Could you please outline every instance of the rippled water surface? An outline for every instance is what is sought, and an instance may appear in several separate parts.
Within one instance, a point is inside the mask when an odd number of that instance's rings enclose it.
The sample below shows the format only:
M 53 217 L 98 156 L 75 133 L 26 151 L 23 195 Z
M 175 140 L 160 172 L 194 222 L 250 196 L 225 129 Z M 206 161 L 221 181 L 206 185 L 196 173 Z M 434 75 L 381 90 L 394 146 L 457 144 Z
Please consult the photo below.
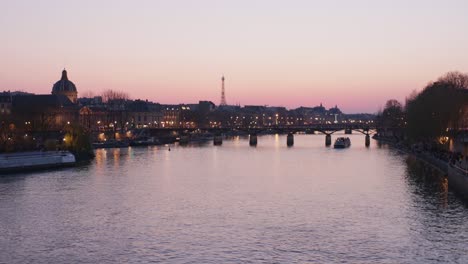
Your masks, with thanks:
M 222 146 L 216 147 L 210 142 L 200 145 L 160 147 L 97 150 L 95 159 L 90 165 L 62 170 L 0 177 L 0 263 L 148 263 L 152 262 L 175 263 L 468 263 L 468 208 L 448 190 L 446 182 L 401 153 L 372 141 L 371 148 L 365 148 L 363 135 L 352 135 L 352 148 L 341 150 L 324 147 L 324 135 L 295 135 L 295 147 L 286 148 L 286 136 L 260 136 L 257 148 L 249 147 L 247 139 L 239 138 L 224 141 Z

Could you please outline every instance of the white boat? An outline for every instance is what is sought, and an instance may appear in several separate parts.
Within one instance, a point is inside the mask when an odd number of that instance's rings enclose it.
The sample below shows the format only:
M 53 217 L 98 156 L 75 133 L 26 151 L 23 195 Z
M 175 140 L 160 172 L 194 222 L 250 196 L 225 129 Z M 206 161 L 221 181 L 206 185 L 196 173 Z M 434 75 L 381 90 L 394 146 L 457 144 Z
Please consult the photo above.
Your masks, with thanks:
M 159 140 L 153 137 L 141 137 L 139 138 L 134 140 L 130 142 L 130 146 L 147 146 L 160 145 L 160 144 Z
M 57 167 L 73 166 L 76 162 L 75 156 L 71 153 L 67 151 L 36 151 L 34 152 L 30 152 L 8 153 L 0 154 L 0 173 L 4 173 L 22 171 L 42 169 L 47 169 Z
M 334 144 L 334 148 L 346 148 L 350 147 L 351 143 L 350 139 L 347 137 L 340 137 L 338 138 L 337 138 Z

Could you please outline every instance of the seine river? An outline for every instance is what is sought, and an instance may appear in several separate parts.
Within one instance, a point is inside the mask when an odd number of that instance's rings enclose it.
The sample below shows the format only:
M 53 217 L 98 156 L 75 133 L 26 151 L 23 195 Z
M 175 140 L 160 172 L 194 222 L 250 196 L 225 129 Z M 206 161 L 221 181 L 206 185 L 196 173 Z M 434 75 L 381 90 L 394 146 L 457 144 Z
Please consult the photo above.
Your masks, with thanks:
M 324 135 L 295 135 L 295 147 L 287 148 L 285 136 L 271 135 L 258 137 L 258 147 L 249 147 L 247 138 L 236 138 L 224 141 L 222 146 L 213 146 L 212 142 L 184 147 L 175 145 L 169 151 L 167 146 L 97 150 L 95 160 L 89 165 L 61 170 L 5 176 L 0 176 L 0 263 L 300 263 L 468 263 L 468 207 L 447 188 L 447 182 L 392 148 L 380 146 L 373 139 L 369 148 L 364 147 L 364 136 L 352 134 L 352 148 L 340 150 L 324 147 Z

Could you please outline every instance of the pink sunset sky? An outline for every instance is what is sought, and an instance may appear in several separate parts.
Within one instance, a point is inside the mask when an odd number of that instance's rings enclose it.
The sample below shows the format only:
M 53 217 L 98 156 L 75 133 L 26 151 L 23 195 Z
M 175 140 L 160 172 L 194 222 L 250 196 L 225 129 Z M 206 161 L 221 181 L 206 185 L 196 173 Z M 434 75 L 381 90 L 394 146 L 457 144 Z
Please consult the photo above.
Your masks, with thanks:
M 221 0 L 113 1 L 32 1 L 6 0 L 0 2 L 0 90 L 19 90 L 42 94 L 51 92 L 53 83 L 59 79 L 63 68 L 67 69 L 69 78 L 77 85 L 79 96 L 91 92 L 97 95 L 107 89 L 125 91 L 134 99 L 140 98 L 162 103 L 193 103 L 199 100 L 212 100 L 216 105 L 220 103 L 221 75 L 226 75 L 226 96 L 229 104 L 250 104 L 284 106 L 291 108 L 324 104 L 327 108 L 337 105 L 346 113 L 375 112 L 384 105 L 387 99 L 395 98 L 401 101 L 414 90 L 420 90 L 429 82 L 450 71 L 468 72 L 468 1 L 405 1 L 401 0 L 385 1 L 323 1 L 305 0 L 301 1 L 247 0 L 225 1 Z

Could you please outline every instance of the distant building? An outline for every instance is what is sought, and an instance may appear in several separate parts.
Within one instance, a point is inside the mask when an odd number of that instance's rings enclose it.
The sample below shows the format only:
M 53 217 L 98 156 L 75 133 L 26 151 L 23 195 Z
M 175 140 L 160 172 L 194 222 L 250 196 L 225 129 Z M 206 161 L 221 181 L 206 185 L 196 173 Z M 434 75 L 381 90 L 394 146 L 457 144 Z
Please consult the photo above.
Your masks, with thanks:
M 13 97 L 12 104 L 12 113 L 14 116 L 14 120 L 17 126 L 24 126 L 26 130 L 59 130 L 63 129 L 65 125 L 78 122 L 78 106 L 69 100 L 71 99 L 64 95 L 51 94 L 53 95 L 25 95 Z
M 329 109 L 328 112 L 331 115 L 336 115 L 334 114 L 338 115 L 342 114 L 342 112 L 337 106 L 336 104 L 335 107 Z
M 196 127 L 197 123 L 197 111 L 200 104 L 180 104 L 176 105 L 162 105 L 162 110 L 163 120 L 160 127 L 173 128 L 179 128 L 183 127 L 190 128 Z
M 101 105 L 103 104 L 103 100 L 101 96 L 95 96 L 91 98 L 84 97 L 80 98 L 77 99 L 78 104 L 81 106 L 97 105 Z
M 163 120 L 163 114 L 161 110 L 161 105 L 151 102 L 140 100 L 136 100 L 129 103 L 126 110 L 127 120 L 128 124 L 132 127 L 138 128 L 151 127 L 160 127 Z
M 180 126 L 181 114 L 182 109 L 181 109 L 180 105 L 162 105 L 163 121 L 161 126 L 164 127 L 178 127 Z
M 209 119 L 208 117 L 209 113 L 210 113 L 215 110 L 216 106 L 213 102 L 209 101 L 199 101 L 197 112 L 197 123 L 198 127 L 208 127 L 209 125 Z
M 1 92 L 0 95 L 0 116 L 3 119 L 4 116 L 8 116 L 11 114 L 12 100 L 12 94 L 9 92 Z
M 52 90 L 52 94 L 38 95 L 22 92 L 6 92 L 0 93 L 0 115 L 10 115 L 9 121 L 14 127 L 24 129 L 28 131 L 42 131 L 63 130 L 65 125 L 79 122 L 79 115 L 77 101 L 77 91 L 76 87 L 72 82 L 68 80 L 67 71 L 63 70 L 61 79 L 54 84 Z
M 69 98 L 71 102 L 76 104 L 77 102 L 77 95 L 78 95 L 76 87 L 74 83 L 69 80 L 67 75 L 67 71 L 65 69 L 62 71 L 62 75 L 61 79 L 54 84 L 52 90 L 52 94 L 55 95 L 63 95 Z
M 103 105 L 87 105 L 89 106 L 84 106 L 80 108 L 79 113 L 79 122 L 82 127 L 89 131 L 93 131 L 94 132 L 104 130 L 107 125 L 111 122 L 109 115 L 107 108 Z
M 267 108 L 266 106 L 256 105 L 246 105 L 242 108 L 246 111 L 253 113 L 257 113 L 259 114 L 265 112 Z

